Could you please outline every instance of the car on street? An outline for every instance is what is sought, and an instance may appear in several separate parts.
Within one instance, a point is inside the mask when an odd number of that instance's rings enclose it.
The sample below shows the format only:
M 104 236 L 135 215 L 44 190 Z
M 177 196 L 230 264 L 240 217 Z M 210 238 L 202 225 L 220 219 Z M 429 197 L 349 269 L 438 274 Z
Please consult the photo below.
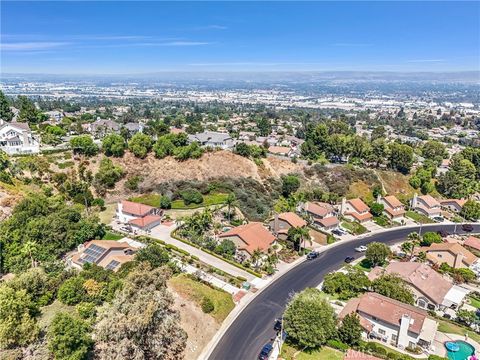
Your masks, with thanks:
M 470 224 L 463 224 L 462 226 L 462 230 L 466 232 L 472 232 L 473 230 L 473 226 Z
M 441 230 L 437 231 L 437 234 L 441 236 L 442 237 L 446 237 L 450 235 L 446 230 Z
M 351 263 L 355 258 L 351 256 L 347 256 L 344 261 L 346 263 Z
M 307 254 L 307 260 L 312 260 L 318 257 L 319 255 L 320 254 L 316 251 L 313 251 Z
M 274 330 L 277 332 L 280 332 L 282 329 L 282 319 L 276 319 L 274 326 Z
M 362 245 L 363 246 L 359 246 L 355 248 L 355 251 L 360 252 L 365 252 L 367 249 L 367 247 Z
M 268 359 L 271 352 L 273 348 L 272 344 L 269 343 L 265 345 L 264 346 L 261 351 L 258 357 L 258 360 L 266 360 Z

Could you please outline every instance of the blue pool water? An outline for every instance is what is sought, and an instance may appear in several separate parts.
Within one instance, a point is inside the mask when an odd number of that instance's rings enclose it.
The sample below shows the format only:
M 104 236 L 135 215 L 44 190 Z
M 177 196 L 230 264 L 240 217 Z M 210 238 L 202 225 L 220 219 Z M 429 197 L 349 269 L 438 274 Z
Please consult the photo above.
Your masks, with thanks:
M 467 360 L 469 356 L 474 355 L 475 351 L 474 347 L 468 343 L 464 341 L 457 341 L 453 342 L 449 342 L 445 343 L 445 346 L 447 350 L 447 355 L 450 360 Z

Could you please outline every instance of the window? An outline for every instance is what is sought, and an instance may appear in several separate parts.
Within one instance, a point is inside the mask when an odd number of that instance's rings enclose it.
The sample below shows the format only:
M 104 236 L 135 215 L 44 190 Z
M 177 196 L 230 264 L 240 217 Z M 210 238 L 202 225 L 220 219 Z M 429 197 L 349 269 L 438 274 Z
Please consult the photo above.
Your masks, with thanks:
M 419 299 L 418 302 L 418 306 L 422 308 L 424 308 L 428 305 L 427 304 L 423 299 Z
M 397 341 L 398 337 L 396 334 L 392 334 L 392 341 L 396 342 Z
M 409 346 L 407 347 L 414 349 L 416 348 L 416 343 L 412 342 L 411 340 L 409 343 Z
M 386 334 L 386 331 L 382 329 L 380 329 L 378 330 L 379 334 L 384 335 Z
M 442 254 L 437 254 L 438 259 L 439 258 L 442 258 Z

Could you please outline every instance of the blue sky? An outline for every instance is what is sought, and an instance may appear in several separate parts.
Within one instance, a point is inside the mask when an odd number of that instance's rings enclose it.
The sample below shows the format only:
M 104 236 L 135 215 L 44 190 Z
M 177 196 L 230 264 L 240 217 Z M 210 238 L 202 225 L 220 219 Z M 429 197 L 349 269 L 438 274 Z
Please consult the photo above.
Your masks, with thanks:
M 119 74 L 170 71 L 329 71 L 333 70 L 384 71 L 451 71 L 480 70 L 480 2 L 417 2 L 146 2 L 61 2 L 13 2 L 1 1 L 1 71 L 5 73 L 65 73 Z

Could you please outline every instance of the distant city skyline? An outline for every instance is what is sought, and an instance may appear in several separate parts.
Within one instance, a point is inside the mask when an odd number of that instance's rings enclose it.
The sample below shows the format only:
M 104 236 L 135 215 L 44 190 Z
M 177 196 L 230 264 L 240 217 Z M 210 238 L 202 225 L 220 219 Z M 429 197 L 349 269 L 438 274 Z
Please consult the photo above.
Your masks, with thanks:
M 169 71 L 203 72 L 274 71 L 355 71 L 432 72 L 480 71 L 480 2 L 334 2 L 211 2 L 30 2 L 2 1 L 1 22 L 1 73 L 89 74 L 136 74 Z

